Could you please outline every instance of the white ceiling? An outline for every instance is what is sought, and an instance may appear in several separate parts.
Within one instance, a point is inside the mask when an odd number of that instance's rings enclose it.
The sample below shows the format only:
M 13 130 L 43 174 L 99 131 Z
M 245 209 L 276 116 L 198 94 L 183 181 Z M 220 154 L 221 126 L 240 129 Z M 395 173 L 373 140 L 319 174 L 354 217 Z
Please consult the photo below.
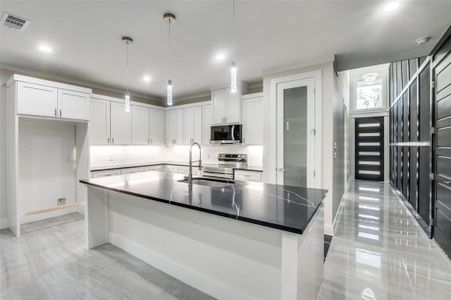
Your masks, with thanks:
M 231 44 L 231 1 L 15 1 L 1 0 L 0 5 L 1 12 L 7 12 L 32 20 L 31 24 L 23 33 L 0 26 L 0 64 L 53 74 L 106 86 L 120 88 L 125 88 L 125 47 L 121 41 L 121 35 L 130 35 L 135 41 L 130 47 L 130 87 L 132 91 L 150 96 L 164 97 L 167 78 L 173 79 L 175 98 L 210 90 L 210 88 L 228 84 L 228 62 L 215 63 L 213 57 L 218 50 L 230 54 Z M 261 79 L 265 71 L 280 67 L 313 63 L 330 60 L 337 54 L 339 68 L 344 69 L 389 61 L 407 56 L 423 55 L 429 51 L 450 23 L 451 1 L 402 1 L 399 10 L 388 13 L 382 12 L 383 1 L 341 1 L 251 1 L 237 0 L 237 57 L 240 79 L 246 81 L 255 81 Z M 168 52 L 167 27 L 161 16 L 167 11 L 175 13 L 178 19 L 172 28 L 172 50 Z M 54 47 L 54 53 L 45 55 L 37 49 L 38 44 L 44 42 Z M 416 38 L 429 35 L 433 37 L 430 43 L 420 46 L 414 44 Z M 150 74 L 152 82 L 147 84 L 142 81 L 143 74 Z

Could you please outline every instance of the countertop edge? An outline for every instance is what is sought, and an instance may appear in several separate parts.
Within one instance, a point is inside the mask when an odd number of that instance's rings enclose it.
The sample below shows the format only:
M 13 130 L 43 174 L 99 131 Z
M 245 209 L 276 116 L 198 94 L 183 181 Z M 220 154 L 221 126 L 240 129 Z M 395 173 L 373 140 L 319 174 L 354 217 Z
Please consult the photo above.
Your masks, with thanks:
M 129 195 L 141 198 L 143 198 L 167 204 L 185 208 L 198 211 L 216 215 L 233 219 L 266 227 L 279 230 L 302 235 L 305 229 L 301 229 L 284 226 L 253 219 L 242 217 L 221 212 L 193 206 L 188 205 L 178 202 L 173 202 L 168 200 L 141 194 L 135 193 L 130 191 L 126 191 L 93 183 L 85 180 L 81 180 L 78 182 L 88 185 L 99 188 Z M 306 224 L 306 229 L 322 204 L 325 197 L 325 194 L 311 215 Z

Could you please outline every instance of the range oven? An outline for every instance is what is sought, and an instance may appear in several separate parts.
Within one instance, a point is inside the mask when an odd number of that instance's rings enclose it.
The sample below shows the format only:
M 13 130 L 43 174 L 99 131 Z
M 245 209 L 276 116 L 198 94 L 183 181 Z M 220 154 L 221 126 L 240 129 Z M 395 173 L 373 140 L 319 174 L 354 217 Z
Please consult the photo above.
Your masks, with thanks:
M 242 125 L 237 124 L 235 125 L 225 125 L 211 126 L 211 134 L 210 143 L 226 144 L 230 144 L 241 143 L 242 141 Z

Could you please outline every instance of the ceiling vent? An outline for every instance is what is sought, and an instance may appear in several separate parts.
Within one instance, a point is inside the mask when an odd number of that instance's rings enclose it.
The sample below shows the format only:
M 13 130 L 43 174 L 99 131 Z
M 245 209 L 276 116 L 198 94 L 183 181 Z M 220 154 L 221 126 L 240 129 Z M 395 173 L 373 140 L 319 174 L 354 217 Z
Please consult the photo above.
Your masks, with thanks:
M 28 20 L 5 12 L 2 17 L 1 19 L 1 23 L 6 26 L 12 29 L 16 29 L 20 31 L 24 31 L 28 26 L 31 22 Z

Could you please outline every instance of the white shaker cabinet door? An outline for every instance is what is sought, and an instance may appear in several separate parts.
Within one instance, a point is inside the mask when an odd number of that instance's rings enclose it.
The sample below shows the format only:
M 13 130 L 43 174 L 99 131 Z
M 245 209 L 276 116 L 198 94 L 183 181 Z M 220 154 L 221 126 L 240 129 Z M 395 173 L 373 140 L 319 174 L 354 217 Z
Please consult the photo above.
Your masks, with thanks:
M 225 120 L 226 123 L 241 123 L 241 94 L 238 90 L 236 93 L 232 93 L 228 92 L 227 95 L 227 114 Z
M 50 87 L 41 85 L 22 82 L 18 82 L 18 113 L 25 115 L 41 116 L 52 117 L 57 117 L 58 95 L 57 88 Z
M 243 128 L 243 143 L 250 145 L 262 145 L 263 141 L 263 111 L 262 107 L 263 103 L 262 98 L 252 98 L 254 99 L 244 100 L 243 103 L 243 118 L 242 122 Z
M 218 90 L 212 91 L 212 97 L 213 119 L 213 124 L 221 124 L 226 123 L 227 109 L 227 93 L 225 89 L 222 89 Z
M 137 106 L 131 106 L 132 128 L 132 144 L 139 145 L 150 144 L 150 113 L 148 108 L 141 107 Z
M 89 112 L 89 94 L 72 91 L 62 89 L 58 89 L 58 109 L 59 107 L 58 116 L 66 119 L 83 120 L 89 120 L 90 115 Z
M 194 114 L 194 129 L 193 142 L 198 142 L 196 143 L 202 144 L 202 140 L 203 128 L 202 126 L 203 122 L 202 118 L 203 119 L 202 115 L 203 115 L 202 111 L 202 107 L 198 106 L 193 108 Z
M 166 131 L 166 145 L 174 145 L 176 142 L 176 111 L 172 110 L 170 111 L 166 111 L 165 117 L 166 125 L 165 127 Z
M 211 131 L 211 127 L 213 118 L 212 113 L 212 107 L 211 105 L 207 105 L 202 107 L 203 123 L 202 127 L 203 129 L 202 145 L 206 145 L 210 144 Z
M 124 108 L 124 103 L 119 103 L 111 102 L 111 143 L 119 145 L 131 145 L 131 112 L 126 112 Z
M 106 145 L 110 143 L 110 102 L 108 101 L 96 99 L 91 99 L 90 104 L 90 110 L 91 114 L 89 125 L 90 131 L 89 129 L 90 143 L 92 145 Z
M 176 121 L 176 144 L 181 145 L 183 145 L 185 140 L 184 141 L 185 133 L 184 126 L 185 124 L 184 119 L 184 115 L 183 110 L 176 110 L 176 117 L 175 115 Z
M 165 125 L 164 118 L 164 111 L 155 109 L 150 109 L 150 143 L 155 145 L 159 145 L 164 144 L 164 129 Z
M 188 144 L 189 145 L 194 141 L 195 129 L 195 112 L 194 108 L 190 107 L 192 108 L 187 108 L 183 110 L 184 114 L 184 134 L 185 132 L 184 140 L 184 144 Z

